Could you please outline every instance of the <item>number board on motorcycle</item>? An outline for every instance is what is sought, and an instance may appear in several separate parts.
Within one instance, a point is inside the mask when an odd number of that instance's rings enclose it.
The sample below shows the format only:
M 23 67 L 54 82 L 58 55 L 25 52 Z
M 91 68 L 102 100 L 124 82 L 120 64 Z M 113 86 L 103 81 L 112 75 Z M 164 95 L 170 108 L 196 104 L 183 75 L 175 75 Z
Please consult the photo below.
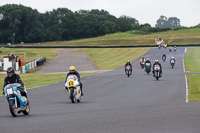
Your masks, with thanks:
M 150 66 L 150 63 L 146 63 L 147 66 Z
M 74 81 L 69 81 L 68 83 L 69 87 L 74 87 Z
M 11 88 L 7 89 L 7 94 L 10 95 L 8 94 L 13 94 L 13 90 L 14 89 Z

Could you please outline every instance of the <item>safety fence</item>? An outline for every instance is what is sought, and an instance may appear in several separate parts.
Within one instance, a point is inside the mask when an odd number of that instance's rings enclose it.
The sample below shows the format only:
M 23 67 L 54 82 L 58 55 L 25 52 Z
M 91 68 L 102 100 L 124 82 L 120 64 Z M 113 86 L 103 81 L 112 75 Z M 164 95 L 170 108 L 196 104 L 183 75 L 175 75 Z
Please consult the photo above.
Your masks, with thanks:
M 44 63 L 45 61 L 46 63 L 46 57 L 41 57 L 36 60 L 31 62 L 30 62 L 25 65 L 21 67 L 21 73 L 25 73 L 29 71 L 29 70 L 38 66 L 42 66 Z

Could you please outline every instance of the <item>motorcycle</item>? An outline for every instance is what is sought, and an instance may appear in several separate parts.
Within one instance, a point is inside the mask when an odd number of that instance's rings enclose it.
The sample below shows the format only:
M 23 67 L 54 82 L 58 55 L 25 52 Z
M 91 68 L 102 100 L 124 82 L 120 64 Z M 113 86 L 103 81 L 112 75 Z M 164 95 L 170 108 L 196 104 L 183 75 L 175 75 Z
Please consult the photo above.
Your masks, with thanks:
M 170 53 L 172 50 L 172 48 L 169 48 Z
M 155 65 L 154 68 L 154 75 L 157 81 L 160 77 L 160 66 L 159 65 Z
M 170 62 L 170 64 L 173 70 L 175 63 L 176 62 L 172 59 Z
M 20 84 L 18 83 L 12 83 L 14 84 L 9 84 L 4 87 L 4 95 L 5 95 L 9 105 L 10 114 L 11 113 L 13 117 L 15 117 L 20 113 L 22 112 L 24 115 L 29 115 L 30 111 L 30 107 L 28 103 L 29 102 L 27 98 L 26 97 L 21 95 L 20 90 L 21 89 L 22 89 Z
M 176 52 L 176 48 L 174 48 L 174 52 Z
M 163 62 L 165 62 L 166 61 L 166 57 L 164 55 L 162 58 Z
M 140 61 L 140 64 L 143 70 L 145 63 L 143 60 L 141 63 Z
M 132 74 L 130 65 L 127 65 L 125 69 L 126 74 L 128 77 Z
M 151 71 L 151 64 L 150 63 L 146 63 L 145 66 L 145 70 L 148 75 Z
M 80 85 L 78 79 L 79 78 L 75 75 L 69 75 L 65 84 L 65 87 L 68 88 L 69 95 L 69 99 L 70 98 L 72 103 L 79 102 L 81 101 L 81 92 Z

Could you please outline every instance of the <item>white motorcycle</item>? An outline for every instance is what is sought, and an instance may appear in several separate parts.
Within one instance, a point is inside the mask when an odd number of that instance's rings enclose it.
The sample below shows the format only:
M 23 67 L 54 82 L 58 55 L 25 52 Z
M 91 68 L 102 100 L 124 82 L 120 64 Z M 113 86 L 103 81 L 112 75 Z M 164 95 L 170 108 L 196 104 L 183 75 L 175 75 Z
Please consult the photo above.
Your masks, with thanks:
M 78 79 L 79 78 L 75 75 L 69 75 L 65 84 L 65 86 L 68 90 L 69 94 L 69 98 L 70 98 L 72 103 L 79 102 L 81 101 L 81 92 L 80 85 Z
M 154 68 L 154 75 L 157 81 L 160 77 L 160 66 L 159 65 L 155 65 Z

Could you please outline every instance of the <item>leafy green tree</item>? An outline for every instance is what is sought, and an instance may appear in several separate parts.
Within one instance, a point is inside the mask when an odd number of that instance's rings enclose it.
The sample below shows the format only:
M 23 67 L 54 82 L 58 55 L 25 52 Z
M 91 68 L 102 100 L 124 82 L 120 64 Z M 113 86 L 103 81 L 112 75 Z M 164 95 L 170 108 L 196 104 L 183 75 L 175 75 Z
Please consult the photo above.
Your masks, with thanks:
M 159 19 L 157 21 L 156 27 L 161 28 L 177 28 L 181 27 L 180 23 L 180 19 L 179 19 L 175 17 L 170 17 L 169 19 L 166 17 L 162 15 L 161 15 Z

